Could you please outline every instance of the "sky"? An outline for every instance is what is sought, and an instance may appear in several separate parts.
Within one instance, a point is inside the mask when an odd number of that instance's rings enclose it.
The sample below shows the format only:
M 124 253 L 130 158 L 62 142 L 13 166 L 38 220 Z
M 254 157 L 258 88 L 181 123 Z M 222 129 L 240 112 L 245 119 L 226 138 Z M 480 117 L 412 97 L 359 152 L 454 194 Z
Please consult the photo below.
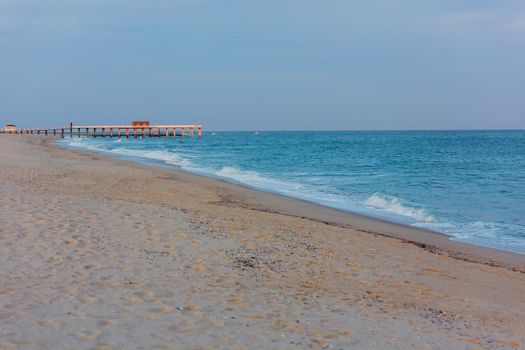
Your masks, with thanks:
M 525 1 L 501 0 L 367 0 L 222 0 L 0 0 L 0 123 L 14 123 L 21 127 L 53 126 L 68 124 L 114 124 L 146 119 L 154 123 L 202 123 L 207 130 L 335 130 L 490 129 L 525 128 Z

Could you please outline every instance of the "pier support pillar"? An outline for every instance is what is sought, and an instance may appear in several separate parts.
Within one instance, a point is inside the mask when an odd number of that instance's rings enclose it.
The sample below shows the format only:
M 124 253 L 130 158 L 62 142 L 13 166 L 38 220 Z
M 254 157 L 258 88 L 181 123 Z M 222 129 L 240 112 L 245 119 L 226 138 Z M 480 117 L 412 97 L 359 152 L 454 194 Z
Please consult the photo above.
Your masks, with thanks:
M 190 128 L 190 136 L 193 137 L 194 135 L 194 128 Z
M 201 137 L 202 135 L 202 127 L 199 127 L 198 130 L 198 137 Z

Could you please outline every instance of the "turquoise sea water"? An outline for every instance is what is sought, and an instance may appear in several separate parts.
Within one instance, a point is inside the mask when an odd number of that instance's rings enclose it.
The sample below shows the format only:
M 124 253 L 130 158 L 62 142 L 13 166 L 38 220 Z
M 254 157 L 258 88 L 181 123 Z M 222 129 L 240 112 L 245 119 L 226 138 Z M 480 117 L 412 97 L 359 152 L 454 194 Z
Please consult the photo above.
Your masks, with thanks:
M 256 134 L 249 132 L 205 132 L 203 138 L 154 138 L 136 139 L 84 138 L 62 139 L 64 145 L 99 151 L 136 160 L 153 160 L 188 171 L 224 179 L 263 190 L 275 192 L 333 207 L 450 234 L 452 239 L 518 252 L 525 254 L 525 131 L 418 131 L 388 132 L 350 132 L 263 132 Z

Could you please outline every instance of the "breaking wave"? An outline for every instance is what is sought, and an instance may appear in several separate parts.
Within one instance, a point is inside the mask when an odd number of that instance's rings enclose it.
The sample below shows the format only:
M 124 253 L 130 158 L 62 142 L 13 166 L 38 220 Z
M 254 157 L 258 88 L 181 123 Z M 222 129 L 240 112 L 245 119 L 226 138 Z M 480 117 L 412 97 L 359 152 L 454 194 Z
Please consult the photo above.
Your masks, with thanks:
M 430 215 L 426 213 L 424 209 L 420 208 L 413 207 L 407 204 L 402 203 L 400 199 L 396 197 L 391 196 L 387 196 L 377 193 L 373 193 L 365 202 L 365 206 L 376 209 L 382 210 L 403 216 L 409 217 L 421 222 L 433 222 L 434 218 Z

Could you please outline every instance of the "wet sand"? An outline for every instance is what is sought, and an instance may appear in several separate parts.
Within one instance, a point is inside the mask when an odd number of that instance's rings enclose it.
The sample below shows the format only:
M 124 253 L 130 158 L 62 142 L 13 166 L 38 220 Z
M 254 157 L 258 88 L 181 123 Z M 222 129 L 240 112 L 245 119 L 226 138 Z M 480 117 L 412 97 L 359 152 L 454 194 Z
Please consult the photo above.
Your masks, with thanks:
M 376 348 L 403 349 L 509 349 L 525 347 L 525 256 L 453 242 L 444 235 L 376 220 L 169 169 L 154 168 L 87 153 L 80 153 L 56 147 L 47 139 L 36 136 L 0 135 L 0 349 L 149 348 L 231 349 Z

